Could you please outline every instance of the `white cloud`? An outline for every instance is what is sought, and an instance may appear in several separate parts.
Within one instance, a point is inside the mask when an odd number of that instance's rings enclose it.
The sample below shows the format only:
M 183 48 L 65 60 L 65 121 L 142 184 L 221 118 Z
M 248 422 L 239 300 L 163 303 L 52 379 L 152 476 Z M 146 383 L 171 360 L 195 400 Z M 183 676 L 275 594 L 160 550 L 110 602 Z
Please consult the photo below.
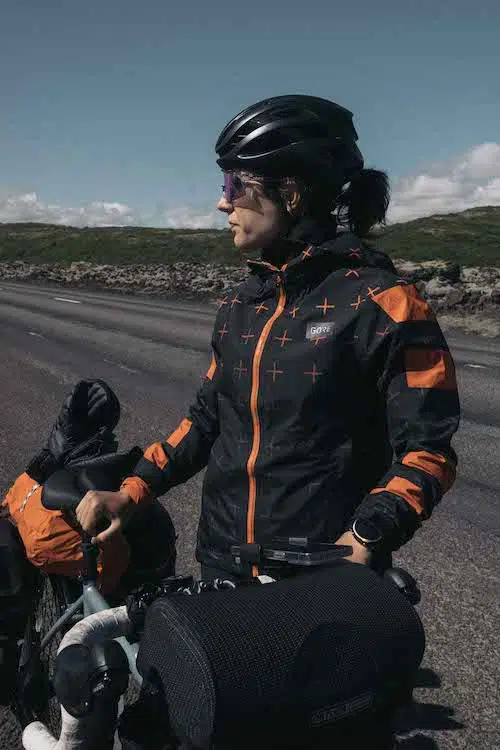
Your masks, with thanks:
M 34 192 L 7 195 L 0 198 L 0 221 L 7 222 L 42 222 L 75 226 L 93 226 L 132 225 L 141 223 L 140 217 L 127 205 L 116 202 L 97 201 L 91 202 L 80 207 L 70 207 L 57 203 L 51 203 L 44 201 Z
M 437 213 L 446 213 L 487 205 L 500 205 L 500 143 L 483 143 L 454 159 L 437 163 L 421 173 L 394 181 L 392 191 L 392 199 L 388 217 L 390 222 L 403 221 Z M 45 201 L 35 192 L 17 193 L 3 190 L 0 194 L 0 222 L 43 222 L 76 226 L 151 226 L 177 228 L 219 228 L 225 226 L 225 217 L 211 206 L 197 206 L 157 207 L 148 212 L 140 212 L 124 203 L 109 201 L 95 201 L 76 207 Z
M 225 217 L 220 212 L 215 209 L 208 209 L 204 210 L 193 206 L 181 206 L 176 208 L 159 208 L 154 212 L 145 217 L 147 224 L 161 227 L 199 229 L 215 227 L 216 228 L 224 227 L 226 223 Z
M 107 201 L 95 201 L 76 207 L 67 206 L 61 203 L 50 203 L 43 200 L 36 192 L 16 193 L 8 193 L 4 191 L 0 195 L 0 222 L 42 222 L 79 227 L 90 226 L 100 227 L 111 226 L 151 226 L 171 228 L 192 228 L 221 227 L 225 225 L 224 219 L 218 211 L 190 206 L 167 208 L 159 206 L 151 212 L 141 213 L 124 203 Z
M 393 194 L 388 218 L 391 222 L 408 220 L 437 213 L 446 213 L 465 210 L 470 208 L 491 205 L 500 205 L 500 144 L 492 143 L 485 143 L 474 147 L 464 154 L 454 160 L 435 164 L 427 172 L 397 180 L 393 186 Z

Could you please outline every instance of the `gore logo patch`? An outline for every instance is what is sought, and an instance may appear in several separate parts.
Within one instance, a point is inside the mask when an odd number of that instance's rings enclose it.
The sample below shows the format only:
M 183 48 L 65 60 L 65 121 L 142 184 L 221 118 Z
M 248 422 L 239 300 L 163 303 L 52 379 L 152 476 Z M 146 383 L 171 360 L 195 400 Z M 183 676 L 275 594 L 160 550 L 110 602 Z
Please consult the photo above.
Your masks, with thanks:
M 312 323 L 308 324 L 306 331 L 306 339 L 313 339 L 323 337 L 329 337 L 333 335 L 335 323 L 331 322 L 319 322 L 317 323 Z

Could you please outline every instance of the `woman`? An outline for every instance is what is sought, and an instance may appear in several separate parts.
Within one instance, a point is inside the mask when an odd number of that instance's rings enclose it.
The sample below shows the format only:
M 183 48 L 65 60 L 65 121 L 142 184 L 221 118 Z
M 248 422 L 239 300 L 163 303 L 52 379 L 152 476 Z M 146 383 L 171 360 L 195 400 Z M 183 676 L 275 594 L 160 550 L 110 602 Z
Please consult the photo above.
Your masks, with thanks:
M 101 511 L 113 518 L 110 527 L 96 538 L 102 541 L 118 530 L 132 508 L 161 495 L 206 467 L 197 551 L 203 578 L 243 575 L 229 552 L 232 545 L 269 543 L 276 536 L 336 541 L 352 545 L 351 561 L 386 566 L 392 552 L 408 541 L 454 482 L 457 458 L 450 444 L 459 422 L 459 403 L 452 357 L 434 314 L 413 286 L 400 279 L 388 257 L 365 242 L 370 228 L 384 221 L 389 201 L 387 175 L 364 167 L 351 112 L 327 100 L 302 95 L 274 97 L 250 106 L 227 124 L 217 142 L 218 164 L 224 172 L 224 191 L 217 208 L 227 214 L 236 246 L 242 253 L 261 250 L 261 260 L 249 262 L 249 278 L 221 299 L 212 337 L 212 363 L 189 413 L 167 441 L 152 444 L 118 493 L 91 492 L 82 500 L 77 513 L 82 527 L 94 532 Z M 266 571 L 253 564 L 252 575 Z

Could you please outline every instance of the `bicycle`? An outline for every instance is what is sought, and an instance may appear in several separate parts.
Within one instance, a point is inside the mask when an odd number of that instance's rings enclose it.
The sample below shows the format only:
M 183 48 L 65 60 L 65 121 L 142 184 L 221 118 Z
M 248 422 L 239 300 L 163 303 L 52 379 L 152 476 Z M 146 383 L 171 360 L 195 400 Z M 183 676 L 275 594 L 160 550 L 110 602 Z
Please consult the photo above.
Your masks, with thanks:
M 53 684 L 55 662 L 58 649 L 66 632 L 76 624 L 93 614 L 108 610 L 124 600 L 126 592 L 118 590 L 105 600 L 98 588 L 98 548 L 91 544 L 91 536 L 80 530 L 82 538 L 83 572 L 77 579 L 60 574 L 47 574 L 31 566 L 30 585 L 32 600 L 18 656 L 17 682 L 12 707 L 22 727 L 40 718 L 56 736 L 61 728 L 61 712 Z M 113 490 L 119 485 L 123 477 L 129 474 L 140 450 L 136 448 L 129 451 L 104 455 L 96 459 L 84 460 L 70 470 L 65 469 L 55 472 L 45 483 L 42 490 L 43 505 L 48 510 L 65 512 L 74 528 L 78 528 L 75 511 L 85 492 L 96 487 Z M 137 644 L 130 643 L 123 638 L 120 643 L 128 660 L 130 671 L 135 681 L 128 694 L 128 701 L 137 693 L 141 680 L 135 668 Z M 134 572 L 137 580 L 159 579 L 170 572 L 170 568 L 174 563 L 169 561 L 164 567 Z
M 41 608 L 36 606 L 28 624 L 20 661 L 17 705 L 23 718 L 23 744 L 26 750 L 86 748 L 92 749 L 112 747 L 118 718 L 124 707 L 124 698 L 130 678 L 137 694 L 144 680 L 137 668 L 138 642 L 133 637 L 133 627 L 125 606 L 114 607 L 97 590 L 97 548 L 91 544 L 89 535 L 82 533 L 82 548 L 85 572 L 80 582 L 81 594 L 76 582 L 57 576 L 42 576 L 37 596 L 40 603 L 45 595 L 53 609 L 45 629 L 35 620 Z M 263 547 L 243 545 L 232 549 L 233 560 L 244 566 L 266 561 L 278 569 L 306 567 L 310 570 L 323 568 L 348 555 L 352 549 L 329 544 L 312 545 L 305 539 L 286 539 Z M 420 596 L 415 580 L 405 571 L 394 567 L 385 574 L 413 604 L 418 603 Z M 56 478 L 45 484 L 42 502 L 49 510 L 60 509 L 62 501 Z M 196 584 L 191 578 L 181 577 L 171 578 L 171 590 L 181 592 Z M 64 495 L 64 508 L 76 508 L 82 497 L 81 490 L 76 490 L 76 495 Z M 278 578 L 264 577 L 260 583 L 274 583 Z M 40 674 L 33 675 L 33 664 L 38 664 Z M 39 690 L 42 694 L 41 702 L 34 694 Z

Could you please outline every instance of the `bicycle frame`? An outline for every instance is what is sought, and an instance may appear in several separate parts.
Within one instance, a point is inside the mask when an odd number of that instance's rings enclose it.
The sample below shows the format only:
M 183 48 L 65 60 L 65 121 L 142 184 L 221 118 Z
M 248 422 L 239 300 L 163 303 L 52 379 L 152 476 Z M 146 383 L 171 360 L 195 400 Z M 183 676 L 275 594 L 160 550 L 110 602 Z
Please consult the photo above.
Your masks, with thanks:
M 98 547 L 91 542 L 91 535 L 84 533 L 82 539 L 82 549 L 84 565 L 86 572 L 83 578 L 83 592 L 76 602 L 69 606 L 65 613 L 57 620 L 41 642 L 41 651 L 50 642 L 55 635 L 79 610 L 83 610 L 83 618 L 112 609 L 96 587 L 98 573 L 97 567 Z M 142 678 L 137 670 L 136 663 L 138 644 L 130 644 L 124 636 L 115 639 L 121 646 L 127 658 L 132 677 L 138 686 L 142 686 Z
M 41 652 L 65 626 L 70 624 L 70 628 L 64 636 L 58 651 L 59 652 L 72 642 L 84 642 L 85 636 L 80 635 L 85 631 L 85 624 L 94 620 L 94 629 L 108 631 L 107 637 L 117 641 L 125 654 L 133 681 L 140 687 L 143 679 L 137 671 L 136 662 L 139 645 L 130 643 L 124 635 L 110 636 L 109 629 L 104 624 L 106 620 L 115 620 L 117 612 L 126 610 L 124 606 L 112 608 L 97 588 L 97 547 L 91 544 L 89 535 L 84 535 L 82 545 L 85 573 L 82 579 L 82 593 L 75 602 L 71 603 L 50 629 L 40 643 Z M 60 738 L 55 740 L 45 726 L 38 721 L 30 722 L 23 732 L 23 746 L 30 748 L 70 748 L 87 746 L 85 742 L 88 728 L 95 722 L 95 718 L 90 714 L 80 719 L 73 719 L 61 705 L 63 724 Z M 118 717 L 124 709 L 124 695 L 122 695 L 117 705 Z M 124 627 L 114 628 L 114 633 L 125 632 Z M 123 623 L 123 616 L 123 611 L 120 618 Z M 99 618 L 101 612 L 104 616 Z M 109 612 L 109 616 L 103 614 Z
M 82 611 L 84 619 L 90 615 L 109 610 L 111 607 L 97 589 L 96 585 L 93 581 L 83 582 L 83 593 L 64 613 L 54 624 L 50 629 L 41 642 L 40 647 L 42 651 L 52 640 L 55 636 L 74 616 L 77 612 Z M 142 676 L 137 672 L 136 661 L 138 649 L 138 644 L 132 644 L 124 637 L 120 637 L 115 639 L 121 646 L 127 658 L 132 678 L 139 687 L 142 683 Z

